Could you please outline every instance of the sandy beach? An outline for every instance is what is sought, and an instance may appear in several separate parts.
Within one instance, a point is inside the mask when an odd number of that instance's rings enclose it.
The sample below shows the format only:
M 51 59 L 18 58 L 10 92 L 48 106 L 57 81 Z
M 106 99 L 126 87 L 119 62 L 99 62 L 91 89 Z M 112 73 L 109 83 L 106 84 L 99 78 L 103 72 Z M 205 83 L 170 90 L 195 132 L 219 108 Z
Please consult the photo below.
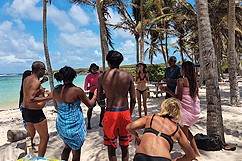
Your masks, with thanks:
M 237 147 L 236 151 L 226 151 L 224 150 L 212 152 L 213 151 L 204 151 L 200 150 L 201 154 L 201 160 L 206 161 L 242 161 L 242 114 L 242 107 L 231 107 L 229 104 L 229 82 L 220 82 L 221 98 L 226 142 Z M 13 143 L 7 141 L 7 132 L 9 129 L 14 130 L 24 130 L 21 114 L 17 106 L 15 109 L 3 110 L 0 111 L 0 154 L 0 161 L 14 161 L 24 154 L 24 149 L 23 151 L 25 139 Z M 103 143 L 103 133 L 102 128 L 98 127 L 99 119 L 100 107 L 96 106 L 94 109 L 91 124 L 92 122 L 92 129 L 88 131 L 87 135 L 86 140 L 82 148 L 82 152 L 81 161 L 108 161 L 107 150 Z M 43 109 L 48 121 L 48 128 L 50 136 L 48 144 L 47 151 L 45 156 L 49 158 L 54 158 L 59 159 L 63 148 L 63 144 L 56 131 L 55 126 L 55 121 L 57 114 L 55 111 L 53 106 L 49 105 Z M 202 111 L 198 123 L 191 127 L 192 134 L 201 133 L 206 134 L 206 100 L 205 96 L 206 92 L 205 87 L 199 89 L 199 96 L 201 100 L 201 107 Z M 159 105 L 162 101 L 164 97 L 154 98 L 152 97 L 148 99 L 148 113 L 157 113 L 160 109 Z M 176 142 L 175 144 L 172 153 L 173 156 L 180 156 L 183 152 L 180 147 Z M 129 148 L 130 152 L 130 161 L 133 159 L 134 153 L 136 147 L 132 141 Z M 132 120 L 138 119 L 137 105 L 134 111 Z M 85 118 L 86 118 L 87 108 L 86 106 L 82 104 L 82 109 L 83 109 Z M 121 152 L 120 148 L 117 149 L 117 154 L 120 161 Z M 38 143 L 39 136 L 37 134 L 34 141 Z M 239 86 L 242 87 L 242 82 L 239 82 Z

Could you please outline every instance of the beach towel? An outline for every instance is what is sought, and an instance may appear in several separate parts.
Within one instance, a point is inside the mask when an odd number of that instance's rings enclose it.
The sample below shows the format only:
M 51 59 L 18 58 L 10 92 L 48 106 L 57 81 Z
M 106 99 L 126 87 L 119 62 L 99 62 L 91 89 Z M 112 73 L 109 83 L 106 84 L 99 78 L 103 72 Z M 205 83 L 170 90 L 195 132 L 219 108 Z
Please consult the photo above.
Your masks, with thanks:
M 190 91 L 188 87 L 184 87 L 183 89 L 182 102 L 181 100 L 182 108 L 182 117 L 183 125 L 187 126 L 191 126 L 198 121 L 198 120 L 200 113 L 200 101 L 198 97 L 192 98 L 191 97 L 189 94 L 190 94 Z
M 58 108 L 57 112 L 58 114 L 56 122 L 56 128 L 59 135 L 64 142 L 68 144 L 71 148 L 71 149 L 76 150 L 80 149 L 84 142 L 86 134 L 86 126 L 82 110 L 80 107 L 80 101 L 76 101 L 78 102 L 70 103 L 71 104 L 61 102 L 57 102 L 57 106 Z

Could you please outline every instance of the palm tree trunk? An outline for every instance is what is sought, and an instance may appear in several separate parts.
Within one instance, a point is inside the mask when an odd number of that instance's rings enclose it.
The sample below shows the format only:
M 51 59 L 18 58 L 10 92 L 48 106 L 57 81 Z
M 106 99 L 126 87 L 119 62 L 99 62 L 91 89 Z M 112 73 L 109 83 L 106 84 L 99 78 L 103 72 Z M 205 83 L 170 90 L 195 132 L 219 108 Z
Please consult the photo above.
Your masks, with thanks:
M 204 62 L 202 48 L 202 41 L 199 41 L 199 62 L 200 66 L 199 71 L 199 86 L 201 87 L 203 85 L 204 81 L 204 71 L 203 66 L 204 68 Z M 200 24 L 199 17 L 197 14 L 197 19 L 198 29 L 202 28 L 200 26 Z M 202 34 L 203 33 L 199 32 L 198 33 L 199 40 L 202 40 Z
M 239 105 L 240 94 L 239 92 L 237 76 L 236 62 L 235 57 L 236 59 L 235 41 L 235 4 L 235 0 L 229 0 L 229 4 L 228 21 L 228 65 L 229 73 L 230 91 L 230 102 L 232 106 L 237 105 Z
M 201 37 L 200 37 L 199 41 L 202 41 L 202 53 L 204 60 L 204 66 L 200 67 L 203 68 L 206 73 L 205 77 L 206 89 L 207 111 L 207 133 L 208 135 L 215 134 L 219 134 L 225 142 L 224 135 L 223 122 L 222 115 L 221 102 L 219 86 L 218 84 L 216 58 L 212 39 L 210 23 L 208 11 L 208 5 L 207 0 L 196 0 L 196 5 L 198 18 L 200 25 L 198 26 Z
M 100 38 L 101 42 L 102 58 L 102 63 L 103 71 L 105 71 L 105 59 L 109 49 L 108 48 L 108 40 L 107 35 L 106 26 L 102 11 L 102 6 L 104 5 L 100 4 L 104 2 L 103 1 L 101 2 L 98 0 L 96 0 L 96 5 L 98 17 L 100 25 Z
M 140 33 L 141 31 L 140 35 L 141 39 L 140 37 L 140 61 L 144 62 L 144 18 L 145 20 L 143 8 L 144 1 L 142 0 L 140 0 L 140 8 L 141 22 L 141 29 Z
M 54 90 L 54 88 L 53 74 L 52 69 L 50 59 L 48 48 L 47 37 L 47 27 L 46 23 L 47 11 L 47 6 L 48 0 L 43 0 L 43 34 L 44 50 L 46 60 L 47 70 L 49 78 L 51 92 L 52 91 Z
M 139 46 L 139 34 L 137 34 L 136 36 L 135 34 L 136 48 L 136 61 L 138 65 L 140 59 L 139 58 L 139 54 L 140 56 L 139 51 L 140 51 Z

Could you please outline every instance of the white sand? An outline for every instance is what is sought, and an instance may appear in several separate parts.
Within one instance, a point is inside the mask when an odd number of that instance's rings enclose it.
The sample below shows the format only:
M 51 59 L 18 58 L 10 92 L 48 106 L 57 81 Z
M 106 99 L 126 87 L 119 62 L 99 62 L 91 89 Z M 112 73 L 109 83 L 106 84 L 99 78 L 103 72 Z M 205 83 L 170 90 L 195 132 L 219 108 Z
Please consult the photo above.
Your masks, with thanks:
M 224 150 L 212 152 L 204 151 L 200 150 L 202 157 L 202 161 L 242 161 L 242 116 L 241 118 L 242 111 L 242 107 L 233 107 L 229 106 L 229 83 L 225 82 L 220 84 L 223 115 L 225 134 L 226 142 L 233 145 L 237 147 L 236 151 L 226 151 Z M 7 130 L 11 129 L 14 130 L 24 130 L 22 122 L 21 114 L 18 108 L 14 109 L 0 111 L 0 154 L 0 161 L 13 161 L 17 160 L 19 156 L 23 155 L 24 152 L 23 148 L 25 140 L 21 140 L 16 142 L 11 143 L 7 141 Z M 108 161 L 107 150 L 103 143 L 103 135 L 102 128 L 98 127 L 100 108 L 95 106 L 93 113 L 92 122 L 92 130 L 89 130 L 83 147 L 82 148 L 82 152 L 81 161 Z M 55 126 L 55 120 L 57 115 L 53 106 L 48 106 L 44 108 L 44 109 L 48 122 L 50 137 L 47 148 L 46 157 L 59 159 L 63 148 L 63 144 L 56 131 Z M 200 133 L 206 134 L 206 108 L 205 89 L 201 88 L 199 93 L 201 101 L 202 112 L 198 123 L 191 127 L 193 134 Z M 157 113 L 160 109 L 159 105 L 162 100 L 162 97 L 158 98 L 148 98 L 148 113 Z M 177 143 L 176 143 L 173 149 L 172 154 L 174 156 L 181 155 L 182 151 Z M 133 159 L 134 153 L 136 147 L 132 141 L 129 150 L 130 148 L 130 161 Z M 138 119 L 137 109 L 137 105 L 133 114 L 133 120 Z M 120 148 L 118 148 L 117 151 L 118 160 L 120 160 L 121 152 Z M 87 107 L 82 105 L 85 117 L 86 117 Z M 36 135 L 35 142 L 38 142 L 38 135 Z M 240 87 L 242 84 L 240 81 Z

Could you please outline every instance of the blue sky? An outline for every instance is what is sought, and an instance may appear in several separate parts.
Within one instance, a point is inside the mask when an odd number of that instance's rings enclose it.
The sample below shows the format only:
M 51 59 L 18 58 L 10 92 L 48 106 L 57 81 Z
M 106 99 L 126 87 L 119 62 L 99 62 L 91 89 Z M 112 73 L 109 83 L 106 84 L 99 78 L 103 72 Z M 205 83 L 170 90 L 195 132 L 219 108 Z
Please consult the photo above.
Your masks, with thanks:
M 48 6 L 47 24 L 48 34 L 48 44 L 51 61 L 53 69 L 58 69 L 66 65 L 76 68 L 87 67 L 94 62 L 101 66 L 101 53 L 99 31 L 99 25 L 95 8 L 81 5 L 72 4 L 68 3 L 68 0 L 52 0 L 52 4 Z M 39 60 L 45 62 L 43 47 L 42 14 L 42 0 L 0 0 L 0 73 L 21 73 L 25 70 L 30 68 L 33 61 Z M 123 64 L 132 64 L 136 63 L 135 48 L 135 42 L 133 36 L 122 30 L 112 31 L 112 37 L 115 44 L 115 50 L 122 52 L 125 58 Z M 118 14 L 115 10 L 109 9 L 111 18 L 109 19 L 110 23 L 116 23 L 120 20 Z M 154 61 L 154 63 L 159 63 L 164 62 L 160 54 Z M 149 63 L 149 61 L 147 57 L 144 62 Z M 194 2 L 190 0 L 193 4 Z

